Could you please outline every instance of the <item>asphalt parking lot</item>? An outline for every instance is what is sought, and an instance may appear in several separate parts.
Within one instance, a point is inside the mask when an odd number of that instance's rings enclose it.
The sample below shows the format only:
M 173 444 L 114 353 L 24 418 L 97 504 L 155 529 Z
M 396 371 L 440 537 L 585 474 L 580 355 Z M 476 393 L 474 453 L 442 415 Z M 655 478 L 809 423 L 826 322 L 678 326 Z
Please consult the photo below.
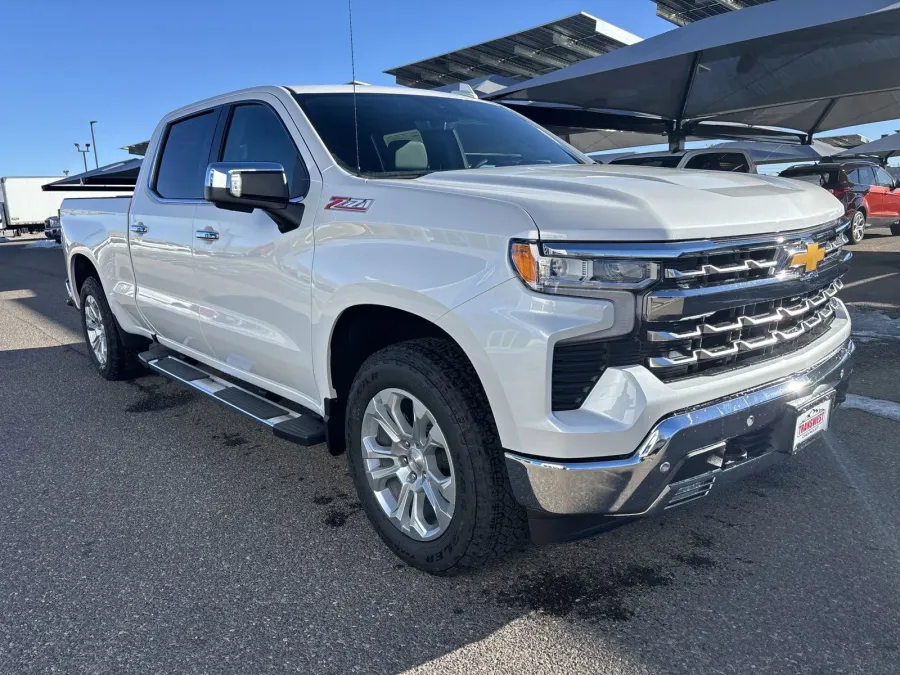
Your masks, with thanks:
M 875 228 L 856 250 L 855 264 L 842 294 L 857 318 L 858 364 L 851 391 L 858 408 L 840 410 L 824 443 L 722 494 L 578 543 L 531 549 L 494 567 L 464 578 L 435 579 L 404 566 L 383 547 L 360 512 L 343 457 L 331 457 L 322 448 L 302 449 L 277 439 L 240 416 L 155 375 L 113 384 L 95 375 L 82 344 L 77 313 L 64 304 L 62 250 L 10 242 L 0 248 L 0 673 L 382 673 L 411 672 L 772 673 L 897 673 L 900 654 L 900 425 L 886 405 L 875 415 L 869 400 L 900 401 L 900 238 Z

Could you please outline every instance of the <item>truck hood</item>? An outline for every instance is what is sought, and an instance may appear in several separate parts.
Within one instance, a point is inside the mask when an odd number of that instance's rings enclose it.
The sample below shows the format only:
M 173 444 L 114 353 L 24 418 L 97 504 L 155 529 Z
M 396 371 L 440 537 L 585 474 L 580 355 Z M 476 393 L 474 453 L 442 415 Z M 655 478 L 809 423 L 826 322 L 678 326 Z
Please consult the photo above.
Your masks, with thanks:
M 769 176 L 706 171 L 661 169 L 629 166 L 592 165 L 529 166 L 437 172 L 406 183 L 446 191 L 460 192 L 514 203 L 530 214 L 544 240 L 601 241 L 672 241 L 773 233 L 812 227 L 840 217 L 845 212 L 839 201 L 823 189 L 806 183 Z

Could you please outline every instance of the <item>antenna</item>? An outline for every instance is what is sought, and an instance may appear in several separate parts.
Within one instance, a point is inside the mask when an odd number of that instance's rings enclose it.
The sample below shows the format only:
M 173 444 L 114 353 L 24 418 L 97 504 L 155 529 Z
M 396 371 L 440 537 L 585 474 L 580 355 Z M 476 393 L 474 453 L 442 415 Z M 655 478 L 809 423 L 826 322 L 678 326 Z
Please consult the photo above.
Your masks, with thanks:
M 357 176 L 361 177 L 361 170 L 359 140 L 359 134 L 357 108 L 356 90 L 355 61 L 353 35 L 352 12 L 352 0 L 348 0 L 349 31 L 350 37 L 351 64 L 354 122 L 354 132 L 356 148 L 356 160 Z

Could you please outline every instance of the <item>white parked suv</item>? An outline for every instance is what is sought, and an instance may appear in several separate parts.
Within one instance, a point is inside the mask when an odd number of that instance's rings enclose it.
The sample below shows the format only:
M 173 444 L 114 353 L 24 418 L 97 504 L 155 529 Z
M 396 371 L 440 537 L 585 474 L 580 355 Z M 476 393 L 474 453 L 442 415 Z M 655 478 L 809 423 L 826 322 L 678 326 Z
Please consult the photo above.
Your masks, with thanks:
M 744 150 L 705 148 L 707 149 L 693 149 L 671 152 L 635 153 L 613 159 L 607 162 L 611 165 L 623 165 L 700 170 L 707 170 L 740 173 L 758 173 L 758 169 L 749 152 Z M 602 161 L 603 155 L 596 155 L 594 159 Z
M 378 87 L 271 87 L 214 97 L 166 115 L 154 133 L 132 198 L 66 199 L 61 215 L 70 295 L 80 312 L 93 364 L 105 379 L 132 377 L 139 362 L 271 427 L 276 435 L 308 447 L 326 441 L 331 452 L 345 452 L 363 508 L 380 537 L 403 561 L 432 573 L 451 574 L 476 567 L 527 540 L 556 541 L 590 535 L 614 523 L 692 501 L 805 445 L 824 430 L 846 390 L 853 354 L 848 313 L 836 295 L 849 262 L 842 205 L 818 187 L 772 177 L 596 165 L 548 132 L 502 106 L 457 95 Z

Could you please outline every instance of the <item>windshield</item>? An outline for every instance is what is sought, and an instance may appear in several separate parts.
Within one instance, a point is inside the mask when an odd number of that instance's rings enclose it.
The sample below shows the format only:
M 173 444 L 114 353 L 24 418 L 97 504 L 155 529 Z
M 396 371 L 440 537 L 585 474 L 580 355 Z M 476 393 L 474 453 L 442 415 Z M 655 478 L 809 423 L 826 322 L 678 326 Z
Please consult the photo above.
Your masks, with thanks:
M 359 135 L 359 174 L 368 177 L 417 177 L 431 172 L 537 164 L 578 164 L 586 163 L 563 145 L 514 113 L 502 107 L 459 98 L 357 92 L 356 98 Z M 354 110 L 352 93 L 294 94 L 296 99 L 335 160 L 347 171 L 357 174 L 357 148 L 354 138 Z

